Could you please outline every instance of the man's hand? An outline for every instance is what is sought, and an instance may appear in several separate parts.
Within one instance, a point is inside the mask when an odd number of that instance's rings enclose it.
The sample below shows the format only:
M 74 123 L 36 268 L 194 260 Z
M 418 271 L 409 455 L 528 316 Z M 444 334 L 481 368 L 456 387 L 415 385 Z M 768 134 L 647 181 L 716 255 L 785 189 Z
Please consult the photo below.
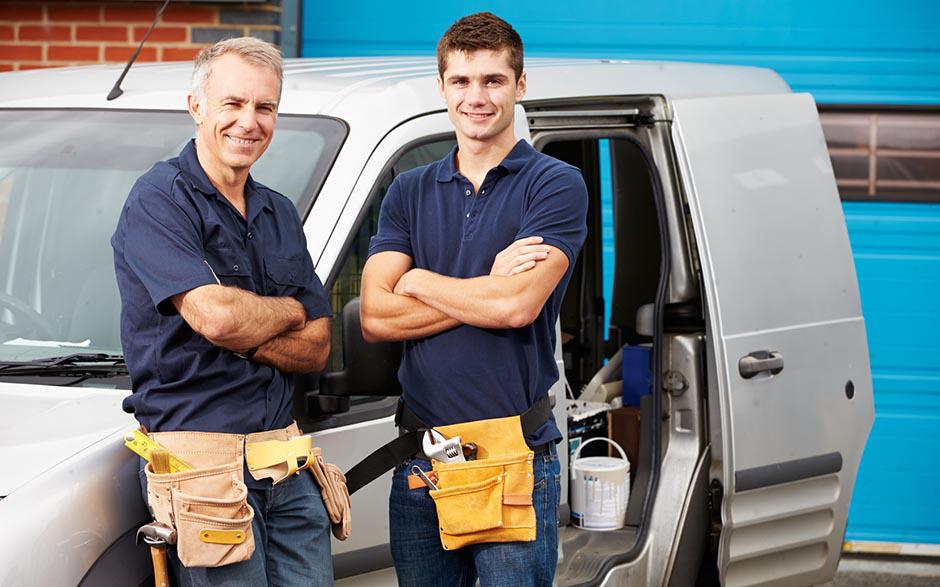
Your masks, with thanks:
M 266 364 L 288 373 L 306 373 L 322 371 L 329 356 L 331 343 L 330 318 L 325 317 L 309 321 L 299 330 L 291 330 L 281 334 L 262 344 L 251 359 Z
M 217 346 L 237 352 L 244 352 L 260 346 L 276 336 L 288 331 L 303 329 L 306 323 L 306 311 L 299 301 L 290 297 L 263 297 L 241 288 L 211 284 L 198 287 L 170 298 L 177 311 L 193 330 Z
M 490 272 L 490 276 L 505 276 L 514 275 L 532 269 L 538 262 L 547 259 L 551 246 L 541 244 L 544 240 L 539 236 L 532 236 L 515 241 L 497 255 Z

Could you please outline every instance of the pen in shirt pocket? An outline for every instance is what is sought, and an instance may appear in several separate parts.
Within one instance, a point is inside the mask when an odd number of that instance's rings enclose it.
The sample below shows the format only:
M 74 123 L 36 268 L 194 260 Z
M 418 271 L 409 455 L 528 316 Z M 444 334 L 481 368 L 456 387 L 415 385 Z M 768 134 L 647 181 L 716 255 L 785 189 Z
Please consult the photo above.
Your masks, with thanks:
M 205 258 L 204 261 L 212 274 L 217 283 L 217 284 L 221 285 L 221 281 L 219 279 L 217 275 L 214 271 L 211 266 Z

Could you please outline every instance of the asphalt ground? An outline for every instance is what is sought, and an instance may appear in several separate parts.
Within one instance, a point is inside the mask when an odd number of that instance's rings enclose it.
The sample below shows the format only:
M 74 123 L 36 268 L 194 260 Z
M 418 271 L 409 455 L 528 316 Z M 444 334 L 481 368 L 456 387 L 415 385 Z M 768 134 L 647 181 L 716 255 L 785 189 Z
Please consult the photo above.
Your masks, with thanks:
M 889 557 L 885 556 L 844 554 L 833 582 L 833 587 L 867 587 L 871 586 L 898 587 L 940 587 L 940 558 L 916 557 Z

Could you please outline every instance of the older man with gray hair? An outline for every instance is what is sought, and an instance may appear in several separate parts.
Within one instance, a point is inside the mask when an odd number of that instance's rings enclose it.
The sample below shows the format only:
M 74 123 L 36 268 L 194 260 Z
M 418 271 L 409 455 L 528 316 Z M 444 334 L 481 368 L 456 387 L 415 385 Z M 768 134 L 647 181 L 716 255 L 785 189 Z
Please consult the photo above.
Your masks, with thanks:
M 203 51 L 196 60 L 188 108 L 196 126 L 196 136 L 177 157 L 157 164 L 137 181 L 128 197 L 112 240 L 116 273 L 122 300 L 121 336 L 134 390 L 122 407 L 135 416 L 150 439 L 187 466 L 163 471 L 155 458 L 141 465 L 141 485 L 156 522 L 176 527 L 178 544 L 170 552 L 171 565 L 181 585 L 323 585 L 332 583 L 329 518 L 321 496 L 322 460 L 308 437 L 302 436 L 291 416 L 293 374 L 322 370 L 329 353 L 331 309 L 310 257 L 300 219 L 291 200 L 252 180 L 249 170 L 270 144 L 276 123 L 282 83 L 282 59 L 277 48 L 254 38 L 227 39 Z M 300 474 L 302 469 L 314 467 L 318 475 Z

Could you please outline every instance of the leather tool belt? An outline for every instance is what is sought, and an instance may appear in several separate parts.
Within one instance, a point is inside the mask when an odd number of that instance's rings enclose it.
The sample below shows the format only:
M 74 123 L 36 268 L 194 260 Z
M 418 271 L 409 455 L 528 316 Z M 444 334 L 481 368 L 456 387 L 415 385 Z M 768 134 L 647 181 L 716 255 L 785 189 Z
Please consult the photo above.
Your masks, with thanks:
M 254 551 L 254 540 L 251 524 L 255 513 L 247 501 L 248 490 L 244 482 L 243 461 L 247 463 L 250 474 L 257 480 L 268 478 L 276 485 L 293 474 L 309 468 L 319 485 L 335 536 L 343 541 L 350 533 L 350 504 L 343 474 L 337 467 L 323 462 L 320 448 L 312 446 L 312 437 L 304 436 L 295 423 L 286 428 L 247 435 L 182 431 L 150 433 L 150 438 L 191 467 L 175 473 L 156 474 L 149 462 L 145 469 L 148 481 L 148 504 L 156 522 L 177 529 L 177 554 L 185 567 L 216 567 L 248 560 Z
M 438 514 L 440 536 L 444 550 L 454 550 L 470 544 L 493 542 L 534 541 L 536 537 L 536 518 L 532 500 L 534 451 L 525 443 L 525 436 L 534 433 L 551 415 L 550 398 L 546 395 L 520 416 L 492 419 L 434 427 L 447 437 L 460 436 L 463 443 L 474 442 L 478 448 L 477 460 L 447 463 L 432 461 L 433 470 L 429 475 L 439 488 L 428 493 L 434 499 Z M 407 432 L 372 453 L 347 473 L 347 485 L 352 493 L 418 452 L 422 435 L 428 428 L 400 401 L 395 423 Z M 424 482 L 409 477 L 409 488 L 425 487 Z
M 478 448 L 477 460 L 445 463 L 431 460 L 438 488 L 429 491 L 437 510 L 441 542 L 444 550 L 455 550 L 470 544 L 499 542 L 532 541 L 536 540 L 536 515 L 533 505 L 533 465 L 534 453 L 526 444 L 519 416 L 492 419 L 435 427 L 437 431 L 448 437 L 460 436 L 462 442 L 474 442 Z

